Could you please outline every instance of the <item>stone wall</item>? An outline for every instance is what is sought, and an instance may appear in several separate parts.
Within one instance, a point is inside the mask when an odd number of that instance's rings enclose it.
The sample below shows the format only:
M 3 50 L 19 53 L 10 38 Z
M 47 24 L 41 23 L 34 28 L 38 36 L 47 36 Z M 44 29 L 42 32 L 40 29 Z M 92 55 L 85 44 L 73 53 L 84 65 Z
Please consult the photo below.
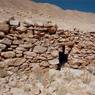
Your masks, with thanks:
M 74 31 L 64 30 L 65 29 L 59 30 L 57 26 L 57 25 L 49 21 L 45 22 L 41 22 L 29 21 L 21 22 L 12 18 L 5 22 L 0 23 L 0 68 L 3 68 L 9 71 L 17 72 L 18 71 L 31 71 L 36 70 L 37 67 L 42 67 L 40 68 L 48 70 L 48 68 L 51 68 L 57 64 L 58 64 L 59 60 L 58 59 L 59 47 L 63 45 L 65 45 L 67 54 L 69 53 L 67 65 L 74 68 L 79 68 L 87 66 L 90 64 L 95 64 L 95 32 L 89 32 L 85 33 L 77 30 L 78 29 L 74 29 Z

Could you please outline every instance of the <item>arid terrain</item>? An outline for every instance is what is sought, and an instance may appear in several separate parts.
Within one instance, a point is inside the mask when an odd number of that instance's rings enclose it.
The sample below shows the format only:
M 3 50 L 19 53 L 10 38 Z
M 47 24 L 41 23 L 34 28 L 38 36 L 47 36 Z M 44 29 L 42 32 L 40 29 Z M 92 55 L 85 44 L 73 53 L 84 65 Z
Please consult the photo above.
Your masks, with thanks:
M 47 4 L 43 4 L 39 3 L 31 2 L 31 0 L 24 0 L 26 1 L 22 0 L 0 0 L 0 19 L 5 19 L 5 18 L 7 19 L 11 17 L 12 16 L 18 17 L 23 20 L 28 17 L 31 18 L 31 17 L 34 18 L 39 18 L 48 19 L 53 21 L 59 25 L 60 27 L 61 28 L 68 29 L 72 30 L 73 28 L 77 28 L 83 31 L 94 31 L 95 29 L 95 14 L 93 13 L 87 13 L 75 11 L 68 10 L 64 10 L 54 5 Z
M 88 13 L 76 11 L 62 9 L 54 5 L 48 4 L 35 3 L 35 2 L 28 0 L 0 0 L 0 95 L 95 95 L 95 14 L 93 13 Z M 67 60 L 64 65 L 60 70 L 57 70 L 57 68 L 60 57 L 59 55 L 60 49 L 65 46 L 65 54 L 67 54 L 66 58 Z

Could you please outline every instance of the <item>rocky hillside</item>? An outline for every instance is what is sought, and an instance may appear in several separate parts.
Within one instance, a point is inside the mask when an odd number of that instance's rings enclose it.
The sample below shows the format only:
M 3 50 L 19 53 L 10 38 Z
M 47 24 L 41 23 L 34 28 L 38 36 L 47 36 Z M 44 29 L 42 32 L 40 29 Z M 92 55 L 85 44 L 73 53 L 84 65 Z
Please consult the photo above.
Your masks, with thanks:
M 67 10 L 63 10 L 53 5 L 47 4 L 43 4 L 39 3 L 39 4 L 32 2 L 29 0 L 0 0 L 0 95 L 95 95 L 95 14 L 90 13 L 86 13 L 75 11 Z M 65 51 L 67 62 L 65 62 L 64 66 L 62 66 L 61 70 L 57 70 L 58 65 L 60 57 L 59 56 L 60 49 L 65 46 Z
M 94 90 L 95 84 L 94 82 L 95 76 L 95 32 L 89 32 L 85 33 L 75 29 L 72 31 L 62 29 L 62 30 L 56 25 L 53 23 L 49 21 L 45 22 L 32 20 L 28 20 L 23 22 L 21 22 L 12 18 L 11 19 L 5 22 L 0 23 L 0 81 L 1 79 L 0 84 L 2 85 L 0 88 L 0 94 L 11 95 L 11 94 L 16 95 L 19 93 L 22 95 L 52 95 L 77 95 L 81 95 L 82 93 L 86 95 L 91 95 L 95 94 L 95 88 Z M 56 66 L 59 62 L 59 54 L 60 46 L 61 48 L 64 44 L 66 49 L 65 53 L 68 54 L 69 52 L 68 61 L 65 65 L 61 70 L 61 71 L 56 70 Z M 65 85 L 60 85 L 63 84 Z M 81 85 L 76 85 L 79 84 Z
M 95 29 L 95 14 L 93 13 L 86 13 L 77 11 L 65 10 L 62 9 L 54 5 L 48 4 L 46 4 L 36 3 L 30 0 L 0 0 L 0 19 L 3 20 L 8 19 L 13 16 L 22 20 L 24 19 L 31 18 L 42 18 L 46 19 L 51 20 L 56 23 L 57 23 L 60 28 L 63 28 L 67 30 L 67 29 L 72 30 L 75 28 L 80 29 L 82 31 L 88 32 L 92 31 L 92 33 Z
M 30 0 L 0 0 L 0 18 L 3 19 L 7 19 L 11 17 L 12 16 L 19 17 L 21 20 L 22 16 L 23 18 L 27 17 L 38 16 L 42 15 L 48 17 L 51 15 L 53 16 L 56 15 L 57 17 L 56 13 L 57 11 L 60 16 L 63 11 L 62 9 L 54 6 L 55 5 L 45 4 L 47 5 L 42 4 L 38 3 L 40 4 L 35 3 Z

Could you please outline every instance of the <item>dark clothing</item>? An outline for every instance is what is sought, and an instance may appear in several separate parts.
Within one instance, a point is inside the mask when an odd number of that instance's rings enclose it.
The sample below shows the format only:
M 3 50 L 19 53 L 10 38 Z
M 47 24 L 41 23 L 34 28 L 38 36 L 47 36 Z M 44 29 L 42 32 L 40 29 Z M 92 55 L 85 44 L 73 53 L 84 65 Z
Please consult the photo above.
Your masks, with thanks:
M 64 65 L 68 60 L 68 54 L 64 54 L 64 52 L 59 52 L 59 64 L 57 66 L 57 70 L 60 70 L 63 65 L 64 67 Z
M 59 52 L 59 63 L 61 64 L 65 64 L 63 63 L 67 62 L 67 58 L 68 54 L 64 54 L 63 52 Z

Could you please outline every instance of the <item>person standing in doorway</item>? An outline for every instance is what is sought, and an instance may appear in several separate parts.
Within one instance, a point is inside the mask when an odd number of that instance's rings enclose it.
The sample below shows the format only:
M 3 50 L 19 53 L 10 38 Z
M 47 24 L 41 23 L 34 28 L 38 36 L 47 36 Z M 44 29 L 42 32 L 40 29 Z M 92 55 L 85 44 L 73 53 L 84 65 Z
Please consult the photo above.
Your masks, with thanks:
M 61 70 L 61 67 L 65 65 L 65 64 L 68 60 L 68 54 L 65 54 L 65 45 L 61 46 L 61 47 L 59 51 L 59 64 L 57 64 L 57 70 Z

